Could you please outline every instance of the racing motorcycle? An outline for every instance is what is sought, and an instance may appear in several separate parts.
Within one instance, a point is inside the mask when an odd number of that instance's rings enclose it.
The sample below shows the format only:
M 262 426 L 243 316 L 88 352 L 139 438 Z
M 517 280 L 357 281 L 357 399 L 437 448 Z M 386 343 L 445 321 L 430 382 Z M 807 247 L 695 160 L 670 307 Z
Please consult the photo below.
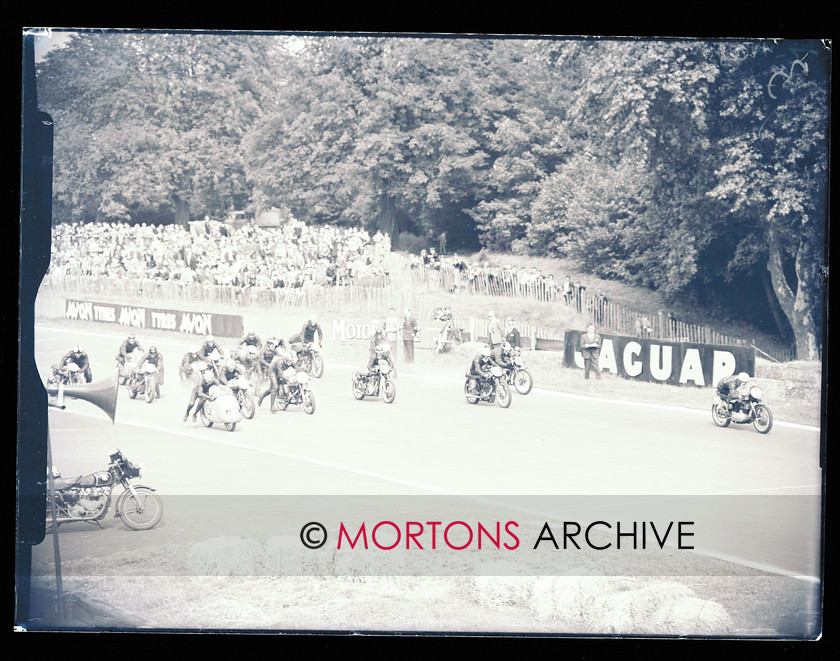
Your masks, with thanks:
M 759 433 L 766 434 L 771 430 L 773 423 L 773 416 L 769 406 L 761 401 L 763 393 L 759 387 L 750 383 L 745 383 L 736 390 L 735 397 L 730 405 L 726 398 L 716 391 L 714 396 L 711 411 L 714 424 L 720 427 L 726 427 L 732 422 L 739 424 L 752 424 Z
M 296 368 L 298 372 L 303 372 L 316 378 L 322 378 L 324 371 L 324 364 L 323 357 L 319 354 L 318 344 L 308 343 L 304 343 L 301 349 L 297 354 L 297 361 Z
M 504 371 L 499 365 L 492 365 L 489 376 L 478 378 L 467 372 L 464 390 L 467 401 L 471 404 L 476 404 L 480 401 L 491 403 L 498 403 L 501 408 L 508 408 L 512 403 L 512 394 L 506 380 Z
M 124 361 L 117 361 L 118 376 L 119 380 L 119 385 L 125 385 L 130 379 L 132 377 L 145 353 L 138 348 L 134 350 L 127 353 Z
M 47 386 L 70 385 L 84 384 L 84 376 L 81 370 L 75 362 L 69 362 L 63 367 L 56 364 L 51 366 L 51 374 L 48 378 L 47 382 Z
M 375 397 L 381 395 L 383 400 L 387 403 L 393 403 L 396 395 L 396 387 L 391 378 L 391 366 L 383 356 L 391 349 L 388 344 L 375 346 L 376 360 L 373 371 L 356 371 L 352 378 L 352 389 L 354 397 L 358 400 L 362 400 L 367 396 Z
M 114 507 L 115 517 L 120 519 L 124 525 L 133 530 L 149 530 L 159 523 L 163 514 L 163 502 L 152 487 L 131 484 L 130 480 L 142 477 L 143 465 L 137 465 L 128 460 L 118 449 L 110 458 L 110 462 L 105 469 L 76 477 L 65 478 L 53 467 L 54 484 L 53 499 L 48 489 L 46 508 L 47 529 L 52 530 L 52 504 L 55 506 L 56 526 L 66 523 L 77 522 L 99 523 L 109 511 L 114 486 L 121 485 L 124 490 L 117 498 Z
M 156 398 L 160 398 L 160 388 L 157 382 L 157 374 L 158 368 L 154 365 L 150 363 L 145 363 L 142 368 L 133 370 L 128 378 L 126 385 L 130 398 L 135 399 L 139 394 L 143 394 L 146 402 L 151 403 Z
M 306 413 L 310 415 L 314 413 L 315 409 L 315 401 L 314 396 L 309 387 L 309 377 L 307 373 L 303 371 L 296 371 L 293 367 L 282 373 L 286 381 L 285 388 L 281 387 L 278 388 L 275 404 L 279 410 L 284 411 L 291 405 L 300 405 Z
M 243 416 L 239 402 L 230 387 L 218 384 L 210 387 L 209 398 L 203 401 L 198 411 L 198 415 L 203 425 L 209 428 L 216 422 L 223 423 L 227 431 L 234 431 L 237 423 L 241 421 Z
M 531 374 L 524 365 L 524 361 L 521 355 L 521 349 L 517 347 L 513 351 L 513 366 L 505 369 L 505 379 L 508 385 L 513 386 L 519 394 L 526 395 L 530 392 L 533 386 L 533 378 Z
M 253 419 L 256 409 L 256 403 L 255 398 L 250 389 L 251 385 L 249 380 L 245 375 L 241 375 L 227 382 L 240 407 L 243 416 L 247 419 Z

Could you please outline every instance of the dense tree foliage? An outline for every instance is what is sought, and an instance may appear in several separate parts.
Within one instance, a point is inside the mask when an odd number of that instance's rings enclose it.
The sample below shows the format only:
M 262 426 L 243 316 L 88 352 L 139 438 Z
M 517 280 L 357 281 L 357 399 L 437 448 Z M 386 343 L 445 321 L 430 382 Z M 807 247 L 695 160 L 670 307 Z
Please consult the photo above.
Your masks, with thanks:
M 704 304 L 717 303 L 756 323 L 774 320 L 780 334 L 796 339 L 801 357 L 817 356 L 827 211 L 827 160 L 829 55 L 819 42 L 427 38 L 89 32 L 50 53 L 38 71 L 41 105 L 56 119 L 55 219 L 179 222 L 236 208 L 286 207 L 302 221 L 381 228 L 397 239 L 405 231 L 432 240 L 445 231 L 452 247 L 574 258 L 595 275 L 654 288 L 674 299 L 689 297 Z

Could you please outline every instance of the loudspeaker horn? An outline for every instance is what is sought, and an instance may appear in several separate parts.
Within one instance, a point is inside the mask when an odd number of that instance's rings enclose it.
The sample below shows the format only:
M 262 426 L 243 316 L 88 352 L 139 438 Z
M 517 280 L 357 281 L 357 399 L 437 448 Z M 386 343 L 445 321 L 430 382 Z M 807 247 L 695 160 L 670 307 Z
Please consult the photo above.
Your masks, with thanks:
M 58 395 L 58 406 L 63 407 L 63 397 L 70 397 L 87 401 L 93 404 L 105 412 L 114 423 L 119 385 L 117 373 L 112 378 L 93 383 L 79 385 L 47 386 L 47 394 Z

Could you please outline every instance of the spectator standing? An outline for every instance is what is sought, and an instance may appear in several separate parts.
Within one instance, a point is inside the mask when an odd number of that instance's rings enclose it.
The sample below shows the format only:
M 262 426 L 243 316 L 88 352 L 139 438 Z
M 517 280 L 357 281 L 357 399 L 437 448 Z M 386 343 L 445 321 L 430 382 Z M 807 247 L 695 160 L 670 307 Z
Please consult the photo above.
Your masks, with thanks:
M 521 339 L 521 335 L 516 326 L 515 322 L 512 318 L 508 318 L 506 322 L 506 326 L 505 341 L 509 343 L 512 348 L 522 348 Z
M 405 363 L 414 363 L 414 347 L 415 339 L 419 332 L 419 327 L 416 319 L 412 314 L 410 308 L 406 308 L 403 314 L 402 322 L 401 335 L 404 347 Z
M 488 325 L 487 329 L 488 337 L 488 343 L 490 346 L 491 350 L 495 348 L 503 342 L 505 333 L 500 321 L 496 318 L 495 313 L 491 310 L 488 314 Z
M 392 347 L 391 355 L 394 362 L 394 376 L 396 376 L 396 367 L 395 362 L 397 351 L 397 343 L 401 332 L 402 322 L 396 314 L 394 308 L 389 308 L 384 323 L 384 330 L 387 341 Z
M 595 375 L 599 380 L 601 376 L 598 362 L 602 340 L 600 335 L 595 332 L 595 326 L 590 324 L 586 333 L 582 334 L 579 341 L 579 349 L 583 357 L 585 369 L 585 379 L 589 379 L 590 370 L 594 370 Z

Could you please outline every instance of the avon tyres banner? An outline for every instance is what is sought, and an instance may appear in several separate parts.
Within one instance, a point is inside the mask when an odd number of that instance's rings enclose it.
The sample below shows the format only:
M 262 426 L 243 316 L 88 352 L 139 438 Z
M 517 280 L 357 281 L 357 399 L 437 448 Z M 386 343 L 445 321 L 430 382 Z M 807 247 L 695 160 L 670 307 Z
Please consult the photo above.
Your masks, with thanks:
M 743 370 L 752 376 L 755 372 L 755 349 L 751 347 L 678 342 L 611 335 L 601 335 L 602 343 L 598 364 L 600 370 L 634 379 L 677 385 L 715 386 L 720 379 Z M 578 349 L 581 331 L 566 331 L 564 346 L 564 366 L 584 368 L 583 356 Z
M 222 337 L 241 337 L 243 333 L 243 323 L 241 315 L 232 315 L 152 308 L 66 299 L 65 304 L 65 318 L 84 321 L 96 321 L 140 329 L 155 329 L 176 331 L 187 334 L 204 335 L 210 334 Z

